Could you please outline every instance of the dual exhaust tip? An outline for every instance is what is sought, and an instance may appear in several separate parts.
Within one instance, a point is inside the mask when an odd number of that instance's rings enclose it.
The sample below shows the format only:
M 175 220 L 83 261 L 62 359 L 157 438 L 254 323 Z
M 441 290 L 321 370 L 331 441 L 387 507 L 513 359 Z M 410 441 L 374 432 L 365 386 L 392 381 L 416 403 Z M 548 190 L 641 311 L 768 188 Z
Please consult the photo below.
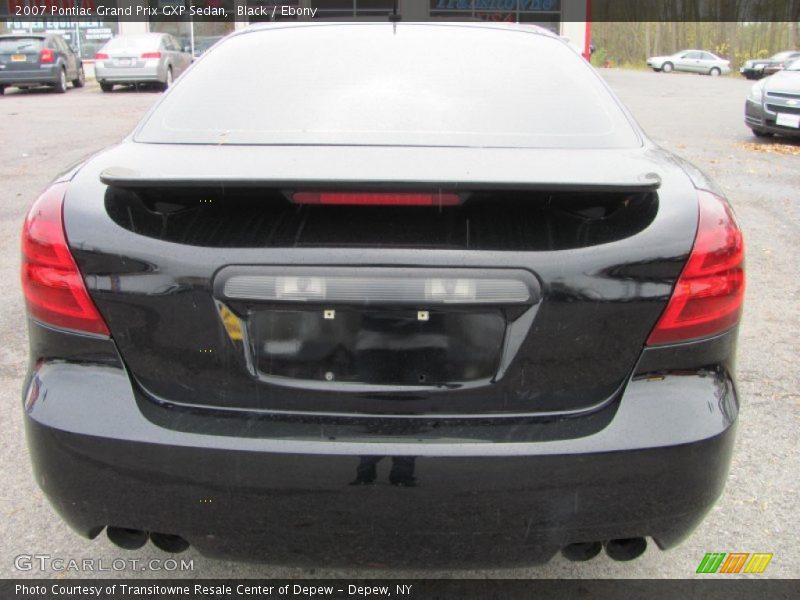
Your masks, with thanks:
M 185 539 L 178 535 L 153 532 L 147 532 L 141 530 L 109 526 L 106 531 L 108 539 L 117 546 L 127 550 L 135 550 L 140 548 L 146 544 L 148 539 L 158 548 L 169 553 L 179 553 L 185 551 L 190 545 Z
M 616 561 L 629 561 L 639 557 L 645 552 L 647 545 L 645 538 L 641 537 L 635 538 L 625 538 L 609 540 L 605 542 L 596 541 L 592 542 L 574 543 L 567 546 L 562 549 L 562 555 L 569 560 L 580 562 L 590 560 L 599 554 L 601 550 L 605 547 L 606 554 L 612 559 Z

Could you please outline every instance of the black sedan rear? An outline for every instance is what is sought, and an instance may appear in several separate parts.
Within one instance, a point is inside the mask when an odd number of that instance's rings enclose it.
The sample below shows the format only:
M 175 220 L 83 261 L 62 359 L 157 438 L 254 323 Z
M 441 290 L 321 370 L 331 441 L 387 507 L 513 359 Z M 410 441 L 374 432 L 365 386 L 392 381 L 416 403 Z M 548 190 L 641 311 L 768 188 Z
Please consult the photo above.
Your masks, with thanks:
M 24 224 L 22 277 L 29 317 L 30 369 L 23 391 L 26 429 L 37 481 L 69 526 L 90 539 L 104 530 L 122 547 L 137 548 L 148 540 L 170 551 L 193 545 L 210 555 L 292 564 L 507 565 L 544 562 L 561 549 L 570 559 L 589 559 L 602 550 L 623 561 L 642 554 L 649 536 L 664 550 L 686 538 L 712 507 L 725 483 L 739 408 L 732 367 L 744 289 L 742 237 L 727 201 L 698 170 L 650 142 L 588 63 L 559 38 L 537 28 L 481 24 L 359 23 L 262 26 L 236 33 L 205 53 L 125 140 L 57 179 L 33 206 Z M 281 56 L 253 72 L 251 56 Z

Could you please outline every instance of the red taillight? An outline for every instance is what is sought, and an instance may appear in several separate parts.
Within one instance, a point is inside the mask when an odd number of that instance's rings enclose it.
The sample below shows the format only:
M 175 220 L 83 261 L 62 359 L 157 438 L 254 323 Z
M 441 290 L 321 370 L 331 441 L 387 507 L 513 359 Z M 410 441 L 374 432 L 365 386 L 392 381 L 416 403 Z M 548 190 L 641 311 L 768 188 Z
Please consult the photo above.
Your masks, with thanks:
M 663 344 L 710 336 L 721 332 L 735 325 L 740 317 L 745 289 L 743 237 L 728 204 L 724 199 L 706 191 L 699 191 L 699 217 L 697 234 L 690 256 L 677 282 L 667 306 L 649 337 L 648 344 Z
M 40 49 L 40 64 L 49 64 L 53 63 L 55 59 L 55 55 L 53 49 Z
M 67 187 L 67 183 L 58 183 L 46 190 L 32 206 L 25 220 L 22 235 L 22 288 L 25 296 L 28 312 L 33 318 L 54 326 L 92 333 L 108 335 L 109 331 L 88 293 L 81 275 L 67 245 L 62 218 L 63 199 Z
M 107 60 L 109 59 L 109 55 L 105 53 L 97 52 L 95 55 L 95 59 L 98 60 Z
M 293 202 L 297 204 L 350 205 L 397 206 L 453 206 L 461 204 L 458 194 L 446 193 L 384 193 L 362 192 L 295 192 L 292 196 Z
M 141 55 L 142 60 L 143 59 L 157 59 L 161 58 L 161 52 L 146 52 Z

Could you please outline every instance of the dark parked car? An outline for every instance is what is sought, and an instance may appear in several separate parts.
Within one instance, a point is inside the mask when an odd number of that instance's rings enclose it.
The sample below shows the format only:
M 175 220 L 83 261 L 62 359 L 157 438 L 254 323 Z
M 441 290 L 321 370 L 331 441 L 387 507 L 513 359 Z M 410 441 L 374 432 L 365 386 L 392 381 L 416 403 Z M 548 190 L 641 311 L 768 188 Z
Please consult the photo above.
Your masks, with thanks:
M 55 92 L 66 92 L 68 81 L 76 88 L 83 87 L 85 79 L 82 61 L 64 39 L 59 34 L 15 34 L 13 35 L 0 35 L 0 94 L 4 94 L 5 88 L 13 86 L 20 88 L 51 86 Z
M 422 565 L 534 564 L 561 550 L 571 559 L 588 560 L 604 547 L 611 558 L 626 561 L 644 552 L 648 536 L 663 550 L 684 540 L 711 509 L 726 481 L 739 405 L 732 369 L 744 289 L 742 236 L 727 201 L 697 169 L 651 142 L 589 64 L 564 41 L 540 28 L 496 24 L 375 23 L 269 24 L 234 33 L 205 54 L 147 115 L 129 138 L 56 179 L 35 203 L 24 222 L 22 279 L 29 319 L 30 367 L 23 393 L 25 424 L 37 481 L 65 521 L 85 538 L 106 532 L 121 547 L 136 548 L 148 541 L 173 552 L 194 544 L 202 553 L 278 563 Z M 280 56 L 251 67 L 253 56 Z
M 740 73 L 748 79 L 758 79 L 775 73 L 783 68 L 796 59 L 800 58 L 800 51 L 784 51 L 766 59 L 755 59 L 746 61 L 740 69 Z
M 785 136 L 800 137 L 800 60 L 796 60 L 783 70 L 754 84 L 745 103 L 745 123 L 757 137 L 767 137 L 777 134 Z

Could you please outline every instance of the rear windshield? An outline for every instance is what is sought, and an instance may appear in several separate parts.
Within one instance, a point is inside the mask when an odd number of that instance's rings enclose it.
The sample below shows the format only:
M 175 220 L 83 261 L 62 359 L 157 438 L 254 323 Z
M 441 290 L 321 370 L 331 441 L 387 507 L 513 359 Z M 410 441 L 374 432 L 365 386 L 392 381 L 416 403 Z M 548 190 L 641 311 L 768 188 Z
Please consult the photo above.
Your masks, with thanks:
M 135 139 L 140 142 L 214 144 L 307 144 L 529 147 L 634 147 L 642 143 L 617 103 L 586 61 L 557 38 L 524 31 L 471 26 L 408 24 L 374 23 L 302 26 L 259 30 L 231 37 L 206 54 L 169 93 L 140 128 Z
M 107 42 L 103 49 L 108 52 L 131 50 L 139 51 L 148 50 L 153 50 L 158 48 L 161 40 L 161 36 L 119 36 L 114 38 Z
M 17 52 L 22 53 L 33 52 L 37 52 L 42 48 L 43 40 L 42 38 L 27 37 L 15 37 L 13 38 L 0 38 L 0 52 Z

